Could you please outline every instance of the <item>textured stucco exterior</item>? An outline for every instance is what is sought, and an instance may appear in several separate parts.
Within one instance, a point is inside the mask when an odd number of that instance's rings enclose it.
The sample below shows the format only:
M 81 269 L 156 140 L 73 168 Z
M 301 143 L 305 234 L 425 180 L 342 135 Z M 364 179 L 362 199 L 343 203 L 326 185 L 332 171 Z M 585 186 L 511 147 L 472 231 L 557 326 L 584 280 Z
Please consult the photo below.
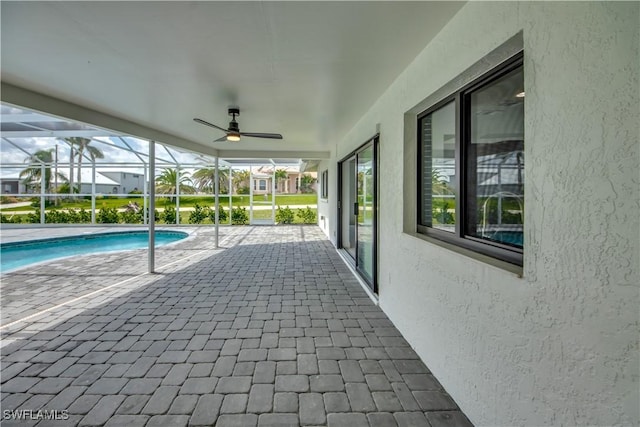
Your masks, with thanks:
M 336 189 L 336 162 L 380 130 L 379 303 L 475 425 L 638 425 L 640 241 L 639 56 L 640 3 L 636 2 L 538 2 L 473 2 L 466 4 L 332 151 L 332 160 L 319 168 L 329 167 L 331 189 Z M 405 139 L 416 130 L 406 129 L 404 115 L 441 87 L 520 31 L 525 54 L 526 213 L 524 260 L 522 276 L 418 238 L 405 228 L 416 202 L 403 191 L 403 172 L 416 160 L 405 149 Z M 336 242 L 336 197 L 319 205 L 319 216 L 325 216 L 325 232 Z

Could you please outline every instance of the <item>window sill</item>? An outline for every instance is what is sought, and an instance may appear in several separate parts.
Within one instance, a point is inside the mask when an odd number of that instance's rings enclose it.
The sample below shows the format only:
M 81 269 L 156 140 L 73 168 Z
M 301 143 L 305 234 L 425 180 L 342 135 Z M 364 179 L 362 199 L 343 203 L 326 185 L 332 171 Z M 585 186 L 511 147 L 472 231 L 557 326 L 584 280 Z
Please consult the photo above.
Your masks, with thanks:
M 472 259 L 476 261 L 493 267 L 512 274 L 518 278 L 523 278 L 523 268 L 514 264 L 491 257 L 444 241 L 422 234 L 415 232 L 404 232 L 404 234 L 435 245 L 455 253 Z

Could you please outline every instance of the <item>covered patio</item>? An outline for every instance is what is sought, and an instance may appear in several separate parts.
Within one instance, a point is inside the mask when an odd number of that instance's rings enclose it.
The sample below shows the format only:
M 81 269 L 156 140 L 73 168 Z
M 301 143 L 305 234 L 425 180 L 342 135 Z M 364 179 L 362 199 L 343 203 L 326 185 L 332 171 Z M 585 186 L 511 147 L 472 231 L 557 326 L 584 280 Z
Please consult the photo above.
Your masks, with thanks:
M 90 169 L 93 162 L 60 145 L 60 159 L 25 162 L 25 157 L 40 149 L 56 154 L 41 138 L 64 137 L 70 121 L 103 151 L 136 143 L 134 159 L 112 159 L 118 169 L 127 164 L 142 165 L 137 182 L 116 187 L 113 171 L 94 169 L 104 182 L 80 175 L 85 211 L 80 222 L 98 225 L 95 209 L 124 209 L 116 198 L 140 198 L 143 216 L 127 220 L 117 211 L 118 226 L 183 228 L 191 220 L 172 213 L 206 202 L 209 216 L 189 227 L 193 237 L 168 247 L 133 252 L 66 259 L 2 275 L 2 410 L 2 425 L 346 425 L 611 426 L 640 424 L 640 326 L 640 153 L 640 2 L 596 1 L 557 2 L 371 1 L 19 2 L 1 2 L 0 164 L 46 176 L 48 165 Z M 260 207 L 249 220 L 221 226 L 222 206 L 246 206 L 241 198 L 210 187 L 181 205 L 179 172 L 190 168 L 217 169 L 216 186 L 222 169 L 272 160 L 243 191 Z M 277 169 L 281 159 L 315 175 L 317 196 L 306 226 L 253 226 L 273 220 Z M 57 228 L 61 221 L 47 221 L 46 205 L 62 193 L 34 178 L 30 190 L 38 199 L 7 203 L 35 203 L 24 222 L 2 225 L 2 234 L 14 227 Z M 18 175 L 0 172 L 3 197 L 25 194 Z M 150 183 L 164 165 L 177 173 L 158 194 Z M 152 214 L 156 197 L 169 197 L 158 223 Z M 311 187 L 292 175 L 287 188 Z M 8 159 L 7 145 L 21 152 Z M 181 159 L 184 152 L 196 153 L 197 159 Z
M 147 258 L 144 250 L 70 258 L 6 274 L 2 281 L 2 409 L 15 418 L 4 417 L 3 425 L 89 425 L 126 426 L 234 425 L 457 426 L 471 425 L 464 415 L 383 312 L 375 305 L 318 226 L 290 226 L 260 227 L 222 227 L 219 249 L 214 249 L 214 230 L 206 227 L 190 228 L 191 239 L 156 250 L 156 274 L 144 274 Z

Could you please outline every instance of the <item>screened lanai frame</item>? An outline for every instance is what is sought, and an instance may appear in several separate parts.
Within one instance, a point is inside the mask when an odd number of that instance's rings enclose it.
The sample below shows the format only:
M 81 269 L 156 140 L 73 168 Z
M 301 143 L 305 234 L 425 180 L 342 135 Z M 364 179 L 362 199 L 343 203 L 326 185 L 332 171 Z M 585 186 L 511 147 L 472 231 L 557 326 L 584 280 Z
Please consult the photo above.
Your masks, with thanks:
M 0 163 L 0 171 L 14 170 L 16 180 L 20 171 L 30 167 L 41 167 L 44 172 L 49 166 L 54 169 L 54 181 L 58 172 L 69 170 L 68 178 L 70 185 L 78 185 L 74 181 L 77 169 L 70 171 L 74 166 L 70 160 L 71 144 L 63 139 L 69 137 L 82 137 L 102 146 L 128 153 L 135 162 L 111 161 L 107 159 L 92 158 L 87 152 L 83 153 L 82 170 L 91 170 L 91 191 L 83 191 L 80 187 L 80 193 L 74 193 L 73 198 L 91 197 L 91 223 L 96 225 L 96 199 L 101 196 L 142 199 L 143 205 L 143 224 L 148 224 L 147 211 L 149 199 L 149 188 L 150 163 L 148 147 L 148 141 L 41 113 L 2 103 L 0 107 L 1 128 Z M 227 192 L 217 196 L 228 197 L 228 208 L 230 213 L 233 206 L 233 170 L 249 170 L 249 221 L 254 222 L 253 170 L 255 165 L 272 166 L 271 189 L 272 196 L 276 194 L 276 167 L 300 166 L 300 159 L 258 159 L 252 158 L 227 160 L 200 153 L 193 153 L 156 142 L 154 176 L 158 176 L 158 169 L 175 168 L 177 172 L 190 171 L 201 168 L 210 168 L 228 171 Z M 142 194 L 132 194 L 128 192 L 112 192 L 96 191 L 96 173 L 104 172 L 105 168 L 144 175 Z M 40 225 L 45 223 L 45 200 L 68 198 L 68 193 L 51 192 L 42 181 L 38 192 L 4 192 L 4 196 L 40 198 Z M 51 163 L 46 163 L 32 157 L 35 150 L 24 149 L 25 139 L 40 148 L 55 149 L 55 157 Z M 180 193 L 180 173 L 176 173 L 175 192 L 155 196 L 176 198 L 176 225 L 180 225 L 180 198 L 186 196 Z M 6 161 L 7 146 L 21 153 L 20 161 Z M 271 198 L 271 218 L 266 223 L 275 223 L 275 196 Z M 66 150 L 59 156 L 59 147 Z M 5 179 L 5 174 L 0 172 L 0 178 Z M 227 223 L 233 222 L 229 214 Z M 82 183 L 89 183 L 83 177 Z M 32 162 L 24 162 L 31 157 Z M 215 198 L 215 190 L 210 195 Z M 207 195 L 200 192 L 199 196 Z M 55 189 L 59 187 L 56 182 Z

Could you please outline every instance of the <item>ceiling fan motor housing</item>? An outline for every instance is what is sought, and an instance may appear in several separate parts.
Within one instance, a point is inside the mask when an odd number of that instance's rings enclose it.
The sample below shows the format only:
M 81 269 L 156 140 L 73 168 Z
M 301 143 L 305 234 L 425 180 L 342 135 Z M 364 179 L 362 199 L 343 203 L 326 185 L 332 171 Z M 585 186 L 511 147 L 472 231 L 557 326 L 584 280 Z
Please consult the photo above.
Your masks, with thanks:
M 235 133 L 239 133 L 239 126 L 235 118 L 240 115 L 240 112 L 238 107 L 230 107 L 228 110 L 228 114 L 233 117 L 229 124 L 228 132 Z

